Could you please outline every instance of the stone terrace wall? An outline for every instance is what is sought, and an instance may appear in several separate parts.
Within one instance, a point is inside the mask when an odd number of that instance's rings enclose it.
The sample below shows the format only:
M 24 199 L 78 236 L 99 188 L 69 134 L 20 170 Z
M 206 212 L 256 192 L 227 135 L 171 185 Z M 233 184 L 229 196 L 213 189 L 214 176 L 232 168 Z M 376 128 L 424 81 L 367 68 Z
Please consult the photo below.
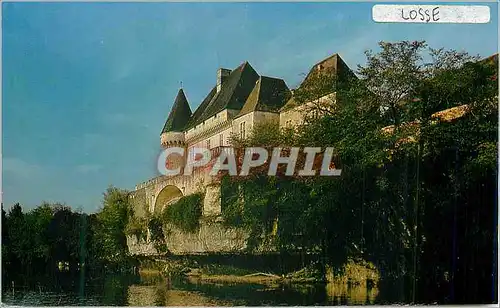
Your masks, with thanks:
M 148 203 L 146 197 L 146 191 L 144 187 L 133 192 L 131 196 L 131 202 L 133 206 L 134 215 L 138 218 L 143 218 L 146 216 L 146 212 L 148 209 Z
M 240 252 L 245 250 L 247 246 L 247 240 L 249 236 L 248 232 L 242 229 L 232 228 L 226 228 L 221 222 L 206 220 L 202 220 L 198 231 L 193 233 L 185 233 L 171 226 L 164 231 L 166 244 L 169 251 L 175 254 L 219 253 L 224 252 Z

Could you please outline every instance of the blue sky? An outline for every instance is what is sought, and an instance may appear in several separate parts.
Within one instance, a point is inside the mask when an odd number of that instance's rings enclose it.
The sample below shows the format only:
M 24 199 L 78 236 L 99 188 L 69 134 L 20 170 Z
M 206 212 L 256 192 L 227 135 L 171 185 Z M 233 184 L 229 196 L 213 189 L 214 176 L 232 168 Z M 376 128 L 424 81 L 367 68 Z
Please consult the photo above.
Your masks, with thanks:
M 2 123 L 2 171 L 3 201 L 6 208 L 19 201 L 25 208 L 31 208 L 44 201 L 61 202 L 93 213 L 101 206 L 102 194 L 110 184 L 132 190 L 135 184 L 156 176 L 155 165 L 159 149 L 159 135 L 181 81 L 193 111 L 216 82 L 216 70 L 220 67 L 233 68 L 247 60 L 260 74 L 283 78 L 291 88 L 296 86 L 313 64 L 334 53 L 339 53 L 351 68 L 364 61 L 364 49 L 376 49 L 378 41 L 425 40 L 432 46 L 459 49 L 486 57 L 497 52 L 497 6 L 491 3 L 492 22 L 482 25 L 418 24 L 376 24 L 371 19 L 371 4 L 353 3 L 219 3 L 2 3 L 3 24 Z

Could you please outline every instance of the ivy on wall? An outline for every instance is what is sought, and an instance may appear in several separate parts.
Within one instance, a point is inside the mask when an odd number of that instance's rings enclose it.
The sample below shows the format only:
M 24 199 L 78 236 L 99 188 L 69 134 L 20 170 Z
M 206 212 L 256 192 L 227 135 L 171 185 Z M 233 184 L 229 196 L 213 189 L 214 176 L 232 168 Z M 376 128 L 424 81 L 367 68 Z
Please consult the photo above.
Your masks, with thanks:
M 161 219 L 164 224 L 171 224 L 185 232 L 195 232 L 199 227 L 199 220 L 202 215 L 202 205 L 203 195 L 200 193 L 196 193 L 188 196 L 183 197 L 173 204 L 167 206 L 161 215 Z
M 144 242 L 147 238 L 147 231 L 149 218 L 148 215 L 145 217 L 137 217 L 132 209 L 130 212 L 131 213 L 128 218 L 128 222 L 126 226 L 124 231 L 126 235 L 132 236 L 136 236 L 137 240 L 144 240 Z
M 125 232 L 126 235 L 131 235 L 136 236 L 137 240 L 146 240 L 147 236 L 147 226 L 146 219 L 142 218 L 137 218 L 133 216 L 129 218 L 129 222 L 126 227 Z

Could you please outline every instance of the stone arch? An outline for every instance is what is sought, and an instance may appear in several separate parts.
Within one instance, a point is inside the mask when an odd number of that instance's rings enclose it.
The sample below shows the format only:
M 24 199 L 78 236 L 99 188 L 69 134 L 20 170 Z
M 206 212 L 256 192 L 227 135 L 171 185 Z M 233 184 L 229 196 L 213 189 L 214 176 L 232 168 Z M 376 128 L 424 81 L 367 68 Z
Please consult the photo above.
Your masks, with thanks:
M 155 213 L 161 213 L 165 207 L 167 205 L 183 196 L 182 192 L 177 186 L 173 185 L 167 185 L 161 189 L 157 195 L 154 201 L 152 212 Z

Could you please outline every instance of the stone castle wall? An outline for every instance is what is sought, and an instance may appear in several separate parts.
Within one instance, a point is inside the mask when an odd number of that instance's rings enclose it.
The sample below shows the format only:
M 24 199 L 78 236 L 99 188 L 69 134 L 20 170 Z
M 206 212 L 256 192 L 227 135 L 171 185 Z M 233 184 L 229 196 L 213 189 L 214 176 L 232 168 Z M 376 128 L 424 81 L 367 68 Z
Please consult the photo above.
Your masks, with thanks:
M 228 227 L 224 225 L 221 215 L 220 189 L 220 185 L 216 184 L 210 184 L 205 187 L 202 216 L 200 220 L 200 225 L 197 231 L 190 233 L 182 231 L 171 225 L 165 226 L 163 231 L 166 245 L 168 251 L 174 254 L 196 254 L 219 253 L 238 253 L 243 252 L 248 248 L 248 244 L 250 237 L 249 231 L 241 228 Z M 144 239 L 132 235 L 127 237 L 127 243 L 130 253 L 134 255 L 154 255 L 158 254 L 153 243 L 149 241 L 149 235 Z M 134 192 L 134 213 L 140 217 L 145 217 L 147 208 L 144 204 L 146 192 L 146 188 L 142 188 Z M 267 244 L 256 250 L 263 251 L 265 246 L 269 251 L 273 246 Z
M 200 221 L 200 227 L 198 231 L 194 233 L 185 233 L 171 226 L 164 231 L 167 248 L 174 254 L 187 254 L 227 252 L 235 252 L 245 250 L 248 236 L 247 232 L 241 229 L 227 228 L 221 223 L 221 203 L 220 184 L 211 182 L 204 179 L 204 175 L 190 177 L 189 181 L 193 182 L 201 182 L 195 187 L 193 184 L 188 190 L 188 195 L 194 192 L 201 191 L 204 195 L 202 209 L 202 217 Z M 138 187 L 131 195 L 131 200 L 133 205 L 134 215 L 139 218 L 144 218 L 156 211 L 154 208 L 154 203 L 160 193 L 165 187 L 178 186 L 183 185 L 185 192 L 188 185 L 188 179 L 169 179 L 165 177 L 159 177 L 148 182 Z M 127 244 L 131 254 L 140 255 L 153 255 L 157 253 L 153 243 L 149 241 L 149 236 L 145 239 L 139 239 L 132 235 L 127 237 Z
M 133 212 L 134 216 L 138 218 L 145 218 L 147 212 L 149 208 L 149 206 L 146 195 L 146 190 L 144 187 L 133 192 L 131 196 L 131 200 Z
M 134 235 L 129 235 L 125 238 L 127 239 L 127 244 L 130 254 L 134 255 L 138 255 L 145 256 L 155 255 L 159 252 L 154 248 L 154 244 L 145 240 L 138 238 Z

